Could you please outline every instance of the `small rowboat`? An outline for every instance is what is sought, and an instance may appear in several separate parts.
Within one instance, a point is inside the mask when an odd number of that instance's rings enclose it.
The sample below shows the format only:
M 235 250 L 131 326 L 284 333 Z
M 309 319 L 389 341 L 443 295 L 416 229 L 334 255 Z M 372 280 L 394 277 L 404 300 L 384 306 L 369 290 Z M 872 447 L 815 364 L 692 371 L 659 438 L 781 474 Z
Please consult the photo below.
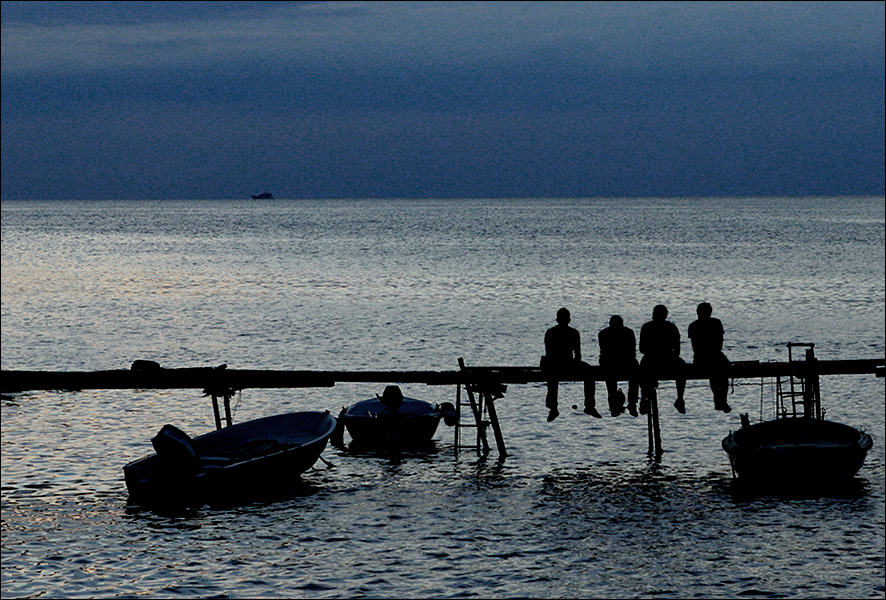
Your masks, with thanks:
M 455 408 L 450 402 L 437 405 L 418 399 L 404 397 L 398 386 L 387 386 L 382 396 L 363 400 L 343 409 L 338 416 L 341 426 L 348 431 L 354 443 L 361 446 L 412 447 L 430 443 L 442 418 L 448 426 L 454 425 L 457 419 Z M 340 428 L 339 435 L 344 433 Z
M 151 441 L 156 452 L 127 464 L 123 468 L 130 499 L 139 502 L 200 503 L 234 495 L 247 489 L 267 489 L 275 485 L 284 485 L 297 479 L 319 459 L 337 425 L 336 419 L 327 412 L 309 411 L 270 416 L 233 425 L 192 438 L 173 425 L 165 425 Z
M 751 424 L 747 414 L 741 414 L 741 429 L 728 434 L 722 441 L 722 448 L 728 455 L 734 476 L 738 479 L 768 486 L 809 486 L 816 487 L 850 479 L 858 473 L 874 441 L 870 435 L 852 426 L 824 419 L 818 373 L 813 344 L 788 343 L 789 362 L 793 368 L 786 380 L 778 379 L 775 398 L 776 418 Z M 795 360 L 793 353 L 795 347 L 806 347 L 806 360 Z
M 746 425 L 725 437 L 722 442 L 722 447 L 729 457 L 733 470 L 739 478 L 763 482 L 786 482 L 816 484 L 844 480 L 854 477 L 862 466 L 868 451 L 874 443 L 870 435 L 851 426 L 837 422 L 803 417 L 784 418 Z

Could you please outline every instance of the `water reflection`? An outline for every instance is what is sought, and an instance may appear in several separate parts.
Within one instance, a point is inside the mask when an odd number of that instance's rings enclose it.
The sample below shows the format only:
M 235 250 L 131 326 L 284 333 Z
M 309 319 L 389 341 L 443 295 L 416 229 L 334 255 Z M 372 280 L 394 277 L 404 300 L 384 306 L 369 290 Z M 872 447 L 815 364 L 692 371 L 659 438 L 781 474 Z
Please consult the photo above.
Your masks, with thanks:
M 734 479 L 729 482 L 728 489 L 736 503 L 750 502 L 763 499 L 792 500 L 839 499 L 860 499 L 871 493 L 870 484 L 866 479 L 855 477 L 847 480 L 838 482 L 818 481 L 811 481 L 804 483 L 789 482 L 781 484 L 776 482 L 760 483 L 738 479 Z
M 185 498 L 173 497 L 153 498 L 149 501 L 137 501 L 127 498 L 126 511 L 127 515 L 137 515 L 146 512 L 167 517 L 193 517 L 204 509 L 225 511 L 253 505 L 268 505 L 287 502 L 297 498 L 303 498 L 316 494 L 320 489 L 317 485 L 299 478 L 292 480 L 285 478 L 278 480 L 265 482 L 260 485 L 256 483 L 248 488 L 232 489 L 221 495 L 205 499 L 196 505 Z
M 383 444 L 352 440 L 348 443 L 338 446 L 342 453 L 354 457 L 381 458 L 386 460 L 393 464 L 412 458 L 427 458 L 439 454 L 440 449 L 434 439 L 426 441 L 416 442 L 408 444 L 396 443 Z

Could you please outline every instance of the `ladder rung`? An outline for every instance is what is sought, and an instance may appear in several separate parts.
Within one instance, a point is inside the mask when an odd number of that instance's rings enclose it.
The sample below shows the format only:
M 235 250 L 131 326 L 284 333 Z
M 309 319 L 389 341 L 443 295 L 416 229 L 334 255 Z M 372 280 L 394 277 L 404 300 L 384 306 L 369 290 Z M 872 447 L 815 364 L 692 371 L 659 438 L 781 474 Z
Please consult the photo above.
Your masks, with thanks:
M 478 428 L 476 427 L 481 426 L 484 428 L 488 427 L 491 423 L 489 420 L 483 420 L 480 424 L 468 422 L 463 423 L 459 422 L 457 426 L 464 428 Z

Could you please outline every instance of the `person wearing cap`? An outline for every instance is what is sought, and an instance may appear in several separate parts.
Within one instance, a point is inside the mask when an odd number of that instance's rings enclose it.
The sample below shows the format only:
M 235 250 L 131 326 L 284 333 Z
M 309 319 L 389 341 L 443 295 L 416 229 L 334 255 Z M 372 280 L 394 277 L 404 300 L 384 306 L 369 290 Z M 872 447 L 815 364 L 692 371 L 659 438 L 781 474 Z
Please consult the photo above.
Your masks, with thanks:
M 580 332 L 569 325 L 572 316 L 567 308 L 560 308 L 556 316 L 556 325 L 547 330 L 544 337 L 545 353 L 541 361 L 542 370 L 547 378 L 546 407 L 550 410 L 547 419 L 549 423 L 559 416 L 558 403 L 558 393 L 559 381 L 566 378 L 574 378 L 584 380 L 584 412 L 597 418 L 602 418 L 595 406 L 594 390 L 595 382 L 587 378 L 587 370 L 590 366 L 582 361 Z

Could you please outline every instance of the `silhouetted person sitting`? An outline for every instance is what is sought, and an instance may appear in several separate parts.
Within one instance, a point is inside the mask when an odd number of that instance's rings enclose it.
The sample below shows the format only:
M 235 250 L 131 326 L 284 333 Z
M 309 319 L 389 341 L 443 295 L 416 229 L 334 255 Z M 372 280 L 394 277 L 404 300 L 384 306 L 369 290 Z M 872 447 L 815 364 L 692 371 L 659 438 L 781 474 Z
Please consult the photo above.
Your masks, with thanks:
M 726 373 L 731 363 L 722 351 L 724 336 L 724 329 L 720 320 L 712 317 L 712 307 L 708 302 L 703 302 L 698 305 L 696 310 L 698 319 L 690 324 L 688 328 L 688 336 L 691 340 L 693 351 L 693 363 L 711 369 L 712 374 L 709 380 L 714 399 L 715 409 L 727 413 L 731 412 L 731 407 L 727 404 L 728 390 L 728 377 Z
M 547 379 L 547 387 L 546 406 L 549 410 L 548 422 L 553 421 L 559 415 L 558 404 L 558 388 L 560 379 L 571 378 L 581 378 L 584 382 L 584 412 L 598 418 L 602 418 L 595 408 L 594 389 L 594 381 L 587 379 L 587 370 L 591 367 L 581 360 L 580 333 L 569 325 L 571 318 L 570 312 L 564 307 L 557 311 L 557 325 L 546 331 L 544 341 L 546 354 L 541 359 L 541 368 Z
M 637 403 L 639 392 L 638 374 L 639 366 L 636 356 L 636 337 L 633 330 L 624 326 L 622 317 L 614 314 L 610 319 L 608 327 L 600 331 L 598 335 L 600 350 L 600 366 L 609 367 L 628 374 L 628 403 L 627 408 L 632 416 L 637 416 Z M 607 377 L 606 384 L 610 407 L 610 412 L 614 417 L 623 412 L 623 394 L 619 394 L 617 379 Z
M 655 305 L 652 320 L 642 326 L 640 334 L 640 352 L 644 355 L 641 362 L 642 378 L 642 398 L 640 412 L 644 414 L 648 412 L 650 399 L 655 393 L 655 389 L 658 385 L 656 374 L 659 370 L 670 370 L 675 373 L 677 396 L 674 406 L 681 414 L 685 414 L 685 405 L 684 396 L 686 381 L 684 371 L 687 363 L 680 357 L 680 334 L 676 325 L 667 320 L 668 310 L 664 305 Z

